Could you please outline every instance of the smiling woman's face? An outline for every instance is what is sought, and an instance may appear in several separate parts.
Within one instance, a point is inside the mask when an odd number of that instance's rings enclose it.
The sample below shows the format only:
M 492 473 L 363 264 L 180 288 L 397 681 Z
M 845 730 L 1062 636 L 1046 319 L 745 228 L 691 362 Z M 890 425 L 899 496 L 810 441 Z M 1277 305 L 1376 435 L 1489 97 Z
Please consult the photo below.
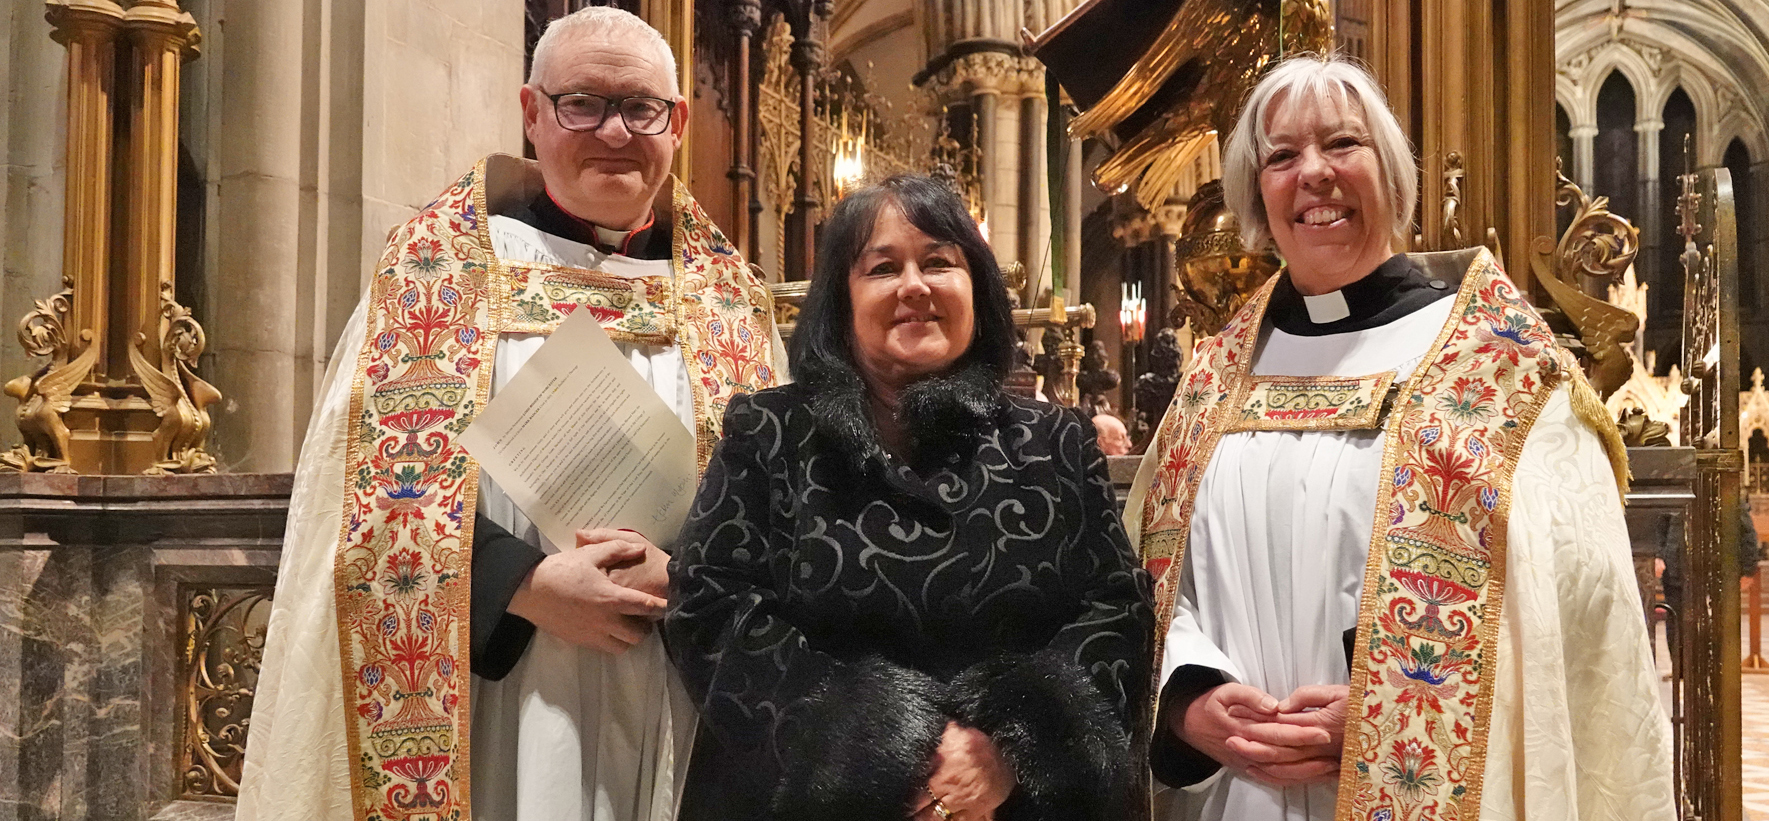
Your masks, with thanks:
M 1271 233 L 1290 271 L 1293 283 L 1303 294 L 1320 294 L 1336 290 L 1369 274 L 1392 255 L 1393 207 L 1383 189 L 1383 176 L 1361 105 L 1347 98 L 1292 98 L 1287 95 L 1274 99 L 1266 113 L 1268 146 L 1260 160 L 1259 183 Z
M 848 281 L 854 326 L 855 357 L 863 374 L 876 386 L 895 391 L 923 376 L 945 370 L 964 354 L 971 343 L 974 325 L 972 278 L 964 255 L 958 245 L 937 240 L 913 225 L 893 202 L 882 206 L 867 244 L 850 268 Z

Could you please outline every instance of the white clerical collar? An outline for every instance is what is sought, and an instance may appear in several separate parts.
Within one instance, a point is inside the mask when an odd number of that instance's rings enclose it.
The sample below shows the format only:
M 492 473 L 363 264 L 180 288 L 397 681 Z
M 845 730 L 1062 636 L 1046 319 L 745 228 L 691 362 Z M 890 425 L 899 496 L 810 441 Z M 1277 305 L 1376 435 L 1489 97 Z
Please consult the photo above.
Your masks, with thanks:
M 1301 295 L 1311 323 L 1316 324 L 1327 324 L 1347 318 L 1352 314 L 1342 290 L 1336 290 L 1328 293 L 1314 296 Z
M 605 248 L 615 249 L 619 252 L 625 252 L 628 240 L 638 231 L 622 231 L 606 228 L 600 225 L 591 223 L 597 238 L 598 243 Z

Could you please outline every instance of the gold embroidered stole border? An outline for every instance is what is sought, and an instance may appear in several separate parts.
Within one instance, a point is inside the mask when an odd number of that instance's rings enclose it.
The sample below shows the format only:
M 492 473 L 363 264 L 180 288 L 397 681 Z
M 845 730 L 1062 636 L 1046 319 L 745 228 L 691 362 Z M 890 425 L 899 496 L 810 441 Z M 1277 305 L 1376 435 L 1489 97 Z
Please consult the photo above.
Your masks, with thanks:
M 1249 385 L 1227 432 L 1256 431 L 1321 431 L 1370 429 L 1380 425 L 1385 400 L 1396 375 L 1393 371 L 1362 377 L 1343 377 L 1247 376 L 1239 380 Z
M 1499 619 L 1482 617 L 1502 607 L 1504 553 L 1511 478 L 1531 426 L 1566 370 L 1577 366 L 1555 346 L 1544 324 L 1484 250 L 1476 256 L 1431 354 L 1408 381 L 1389 419 L 1380 496 L 1360 610 L 1337 819 L 1473 818 L 1478 815 Z M 1154 444 L 1163 460 L 1141 509 L 1145 564 L 1157 581 L 1157 624 L 1171 624 L 1197 488 L 1230 415 L 1245 406 L 1251 380 L 1246 378 L 1270 283 L 1224 331 L 1239 338 L 1201 347 L 1198 371 L 1221 366 L 1221 376 L 1202 378 L 1217 389 L 1176 398 Z M 1446 640 L 1440 653 L 1430 638 Z
M 651 326 L 610 330 L 616 340 L 678 344 L 692 384 L 699 466 L 703 471 L 731 395 L 773 385 L 771 299 L 681 185 L 675 180 L 672 276 L 603 282 L 595 272 L 573 271 L 552 318 L 533 310 L 515 322 L 512 287 L 519 278 L 571 270 L 542 266 L 507 267 L 492 252 L 483 161 L 396 232 L 371 281 L 369 323 L 353 380 L 347 443 L 345 499 L 334 576 L 353 810 L 358 821 L 413 819 L 454 821 L 470 817 L 469 745 L 470 550 L 477 497 L 477 465 L 454 441 L 489 395 L 492 368 L 484 366 L 500 331 L 551 333 L 565 307 L 632 288 L 633 304 L 675 297 L 669 315 L 646 320 Z

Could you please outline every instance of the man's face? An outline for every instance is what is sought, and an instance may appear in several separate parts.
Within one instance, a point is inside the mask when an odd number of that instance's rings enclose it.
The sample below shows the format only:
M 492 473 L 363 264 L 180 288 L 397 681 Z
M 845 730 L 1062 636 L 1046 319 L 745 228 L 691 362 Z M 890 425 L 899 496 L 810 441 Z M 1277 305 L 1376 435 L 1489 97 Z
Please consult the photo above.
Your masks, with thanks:
M 673 155 L 680 144 L 687 117 L 686 104 L 672 91 L 668 71 L 651 48 L 642 43 L 588 34 L 560 44 L 552 60 L 535 83 L 521 88 L 526 133 L 533 146 L 549 191 L 571 214 L 614 230 L 630 230 L 642 225 L 659 190 L 667 180 Z M 589 131 L 570 131 L 561 126 L 548 95 L 587 93 L 612 98 L 646 96 L 675 101 L 668 128 L 656 135 L 632 134 L 619 114 L 611 110 L 599 127 Z

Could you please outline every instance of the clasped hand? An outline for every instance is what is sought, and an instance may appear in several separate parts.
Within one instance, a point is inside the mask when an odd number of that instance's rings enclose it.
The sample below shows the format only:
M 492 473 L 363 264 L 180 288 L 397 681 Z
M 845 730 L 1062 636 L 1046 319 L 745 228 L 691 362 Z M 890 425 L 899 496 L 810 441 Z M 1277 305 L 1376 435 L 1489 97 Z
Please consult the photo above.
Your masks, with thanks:
M 1169 718 L 1170 728 L 1186 743 L 1231 770 L 1268 785 L 1279 787 L 1298 786 L 1332 780 L 1339 772 L 1349 687 L 1342 685 L 1314 685 L 1302 687 L 1281 701 L 1254 687 L 1231 683 L 1215 687 L 1192 701 L 1183 714 Z
M 1010 795 L 1016 783 L 1013 773 L 988 735 L 976 729 L 949 722 L 933 758 L 933 768 L 926 787 L 911 805 L 911 821 L 942 821 L 946 817 L 956 821 L 992 821 L 994 812 Z M 936 801 L 949 814 L 943 818 L 935 808 Z
M 532 622 L 535 626 L 572 644 L 619 655 L 644 639 L 664 612 L 668 595 L 667 554 L 633 531 L 599 529 L 576 532 L 578 549 L 549 555 L 532 570 L 510 602 L 507 611 Z

